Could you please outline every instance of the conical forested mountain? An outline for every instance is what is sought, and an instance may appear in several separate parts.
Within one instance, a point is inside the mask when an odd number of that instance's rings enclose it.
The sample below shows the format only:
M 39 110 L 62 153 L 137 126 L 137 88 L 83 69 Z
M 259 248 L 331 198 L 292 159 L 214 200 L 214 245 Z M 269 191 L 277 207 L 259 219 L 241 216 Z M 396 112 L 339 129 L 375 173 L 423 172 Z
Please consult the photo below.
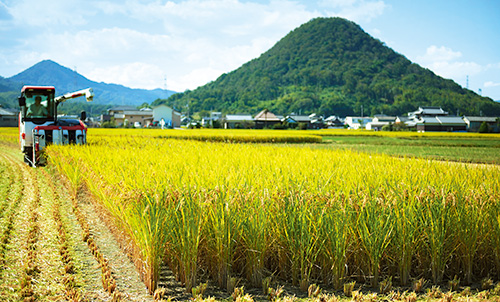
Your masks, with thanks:
M 326 115 L 336 114 L 341 116 L 357 114 L 363 109 L 365 114 L 402 114 L 426 105 L 441 106 L 444 110 L 454 113 L 476 115 L 481 111 L 490 115 L 500 115 L 500 104 L 462 88 L 451 80 L 444 79 L 408 60 L 365 32 L 356 24 L 341 18 L 316 18 L 289 33 L 273 47 L 258 58 L 247 63 L 236 70 L 221 76 L 216 80 L 193 91 L 189 91 L 171 96 L 168 100 L 157 100 L 155 104 L 166 103 L 180 110 L 188 108 L 191 113 L 214 110 L 226 113 L 239 113 L 244 112 L 255 114 L 263 109 L 268 109 L 276 114 L 300 113 L 304 114 L 315 113 Z

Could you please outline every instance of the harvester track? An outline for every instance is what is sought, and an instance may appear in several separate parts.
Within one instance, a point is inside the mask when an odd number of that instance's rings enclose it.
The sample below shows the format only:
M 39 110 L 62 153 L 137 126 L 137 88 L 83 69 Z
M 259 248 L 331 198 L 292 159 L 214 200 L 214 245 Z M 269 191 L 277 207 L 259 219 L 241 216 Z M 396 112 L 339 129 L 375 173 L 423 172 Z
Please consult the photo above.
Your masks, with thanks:
M 0 180 L 0 301 L 152 301 L 131 262 L 122 251 L 90 202 L 82 200 L 67 189 L 62 179 L 49 167 L 33 169 L 22 163 L 22 158 L 13 148 L 0 146 L 0 172 L 2 176 Z

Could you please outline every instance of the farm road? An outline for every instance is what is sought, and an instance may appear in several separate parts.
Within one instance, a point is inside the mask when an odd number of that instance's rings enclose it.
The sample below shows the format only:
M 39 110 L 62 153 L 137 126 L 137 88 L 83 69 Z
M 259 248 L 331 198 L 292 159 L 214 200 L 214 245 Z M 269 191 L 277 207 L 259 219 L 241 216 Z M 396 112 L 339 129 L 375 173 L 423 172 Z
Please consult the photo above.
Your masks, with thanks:
M 24 164 L 18 149 L 0 143 L 0 301 L 152 301 L 132 263 L 122 251 L 89 199 L 80 196 L 74 197 L 63 181 L 51 167 L 31 168 Z M 89 247 L 92 240 L 93 252 Z

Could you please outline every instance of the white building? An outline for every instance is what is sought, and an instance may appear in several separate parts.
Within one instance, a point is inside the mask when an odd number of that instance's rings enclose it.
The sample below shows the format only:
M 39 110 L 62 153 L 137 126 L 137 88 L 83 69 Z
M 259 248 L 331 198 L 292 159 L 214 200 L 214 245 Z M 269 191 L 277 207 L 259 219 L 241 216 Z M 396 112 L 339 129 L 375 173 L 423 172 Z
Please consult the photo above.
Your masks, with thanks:
M 210 115 L 210 117 L 203 117 L 201 122 L 202 126 L 206 127 L 208 126 L 212 126 L 215 124 L 212 122 L 222 119 L 222 113 L 220 112 L 211 112 Z
M 181 114 L 175 110 L 168 106 L 164 104 L 162 104 L 153 108 L 153 122 L 155 125 L 161 121 L 163 119 L 165 127 L 169 127 L 174 128 L 180 127 Z
M 396 117 L 390 116 L 380 115 L 378 115 L 374 117 L 372 121 L 367 123 L 366 125 L 366 129 L 369 130 L 380 130 L 385 126 L 390 124 L 394 124 L 396 120 Z
M 363 117 L 347 116 L 345 119 L 345 123 L 348 127 L 350 129 L 364 129 L 368 123 L 372 122 L 372 118 L 370 117 Z

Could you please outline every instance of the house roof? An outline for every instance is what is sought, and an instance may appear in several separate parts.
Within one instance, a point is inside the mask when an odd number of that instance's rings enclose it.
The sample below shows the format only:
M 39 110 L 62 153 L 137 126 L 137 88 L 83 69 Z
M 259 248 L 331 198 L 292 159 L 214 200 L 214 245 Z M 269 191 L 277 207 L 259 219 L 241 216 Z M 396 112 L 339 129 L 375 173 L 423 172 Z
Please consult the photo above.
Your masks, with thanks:
M 135 109 L 137 110 L 126 110 L 122 112 L 124 113 L 115 113 L 116 116 L 116 114 L 131 115 L 137 115 L 148 116 L 152 116 L 153 114 L 153 112 L 151 111 L 142 111 Z
M 335 116 L 336 115 L 333 115 L 329 116 L 329 117 L 324 120 L 326 121 L 332 121 L 339 120 L 339 117 Z
M 271 112 L 266 109 L 264 109 L 255 116 L 254 120 L 257 121 L 265 121 L 278 122 L 281 120 L 277 117 Z
M 376 115 L 373 120 L 373 121 L 382 122 L 394 122 L 396 119 L 396 117 L 392 116 L 380 115 Z
M 234 121 L 253 121 L 253 119 L 251 115 L 247 114 L 237 114 L 233 115 L 229 114 L 224 118 L 229 122 Z
M 372 118 L 370 117 L 361 117 L 351 116 L 347 116 L 345 119 L 345 123 L 348 124 L 360 124 L 360 121 L 365 124 L 369 122 L 372 122 Z
M 13 116 L 17 114 L 8 110 L 6 110 L 2 108 L 0 108 L 0 116 Z
M 381 121 L 377 122 L 372 122 L 374 121 L 367 123 L 366 127 L 367 125 L 367 128 L 369 124 L 372 127 L 381 127 L 387 125 L 391 124 L 390 123 L 390 122 Z
M 461 126 L 466 124 L 461 117 L 449 116 L 438 116 L 436 117 L 423 117 L 418 120 L 417 119 L 417 124 L 438 125 L 452 125 L 457 126 L 455 125 Z
M 311 119 L 310 116 L 306 115 L 297 115 L 293 114 L 288 116 L 285 118 L 290 118 L 297 122 L 310 122 Z
M 409 113 L 409 115 L 428 115 L 432 116 L 441 115 L 448 115 L 448 112 L 444 111 L 443 109 L 439 107 L 429 106 L 424 106 L 422 107 L 418 107 L 420 108 L 416 111 Z
M 330 125 L 343 125 L 343 121 L 338 117 L 333 115 L 325 119 L 325 122 Z
M 444 125 L 464 125 L 466 124 L 464 120 L 460 117 L 452 116 L 439 116 L 435 118 L 438 120 L 439 120 L 440 123 Z
M 416 121 L 418 125 L 419 124 L 435 125 L 439 125 L 442 123 L 435 117 L 423 117 Z
M 406 122 L 410 120 L 410 119 L 409 117 L 399 116 L 395 119 L 398 120 L 401 122 Z
M 473 116 L 464 116 L 464 120 L 468 120 L 470 122 L 496 122 L 497 118 L 495 117 L 491 117 Z
M 133 111 L 137 110 L 137 108 L 132 106 L 128 106 L 124 105 L 125 106 L 119 106 L 108 109 L 108 111 Z

